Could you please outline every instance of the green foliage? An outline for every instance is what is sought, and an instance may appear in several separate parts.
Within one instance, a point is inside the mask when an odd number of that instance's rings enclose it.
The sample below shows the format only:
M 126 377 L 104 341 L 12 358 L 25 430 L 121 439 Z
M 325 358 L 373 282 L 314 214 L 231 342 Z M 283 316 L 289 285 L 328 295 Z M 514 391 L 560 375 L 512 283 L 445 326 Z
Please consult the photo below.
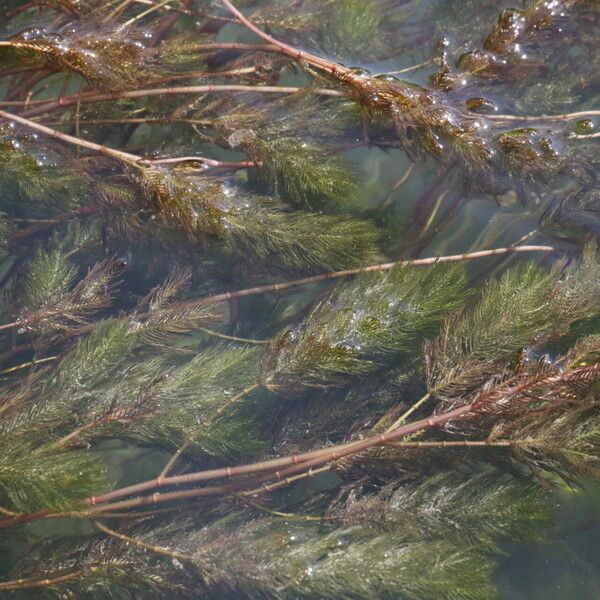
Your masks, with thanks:
M 357 194 L 357 185 L 349 169 L 334 155 L 313 143 L 300 141 L 295 139 L 281 137 L 265 142 L 252 142 L 251 152 L 260 165 L 257 171 L 258 178 L 267 183 L 273 192 L 296 205 L 304 206 L 313 210 L 321 208 L 328 209 L 351 204 L 355 201 Z
M 220 533 L 227 546 L 222 543 L 212 557 L 200 554 L 200 561 L 212 560 L 214 572 L 208 571 L 218 590 L 231 590 L 250 598 L 328 598 L 353 597 L 372 599 L 390 596 L 407 600 L 489 598 L 493 591 L 486 582 L 491 564 L 468 550 L 460 550 L 444 540 L 411 542 L 397 535 L 378 534 L 362 528 L 339 529 L 319 531 L 315 526 L 293 526 L 266 519 L 260 519 L 236 530 L 210 531 L 197 537 L 196 544 L 216 541 L 215 534 Z
M 341 0 L 329 3 L 328 17 L 324 22 L 320 32 L 319 41 L 320 46 L 328 52 L 340 57 L 372 55 L 374 50 L 381 46 L 380 38 L 381 34 L 380 27 L 382 16 L 376 2 L 369 0 Z
M 27 30 L 12 37 L 11 42 L 14 48 L 35 58 L 40 57 L 52 68 L 60 71 L 64 70 L 80 76 L 98 88 L 109 91 L 129 89 L 157 77 L 161 73 L 154 61 L 154 50 L 147 47 L 148 39 L 142 32 L 129 28 L 104 27 L 80 28 L 51 33 L 43 31 Z
M 214 309 L 208 302 L 181 299 L 182 292 L 189 284 L 191 275 L 189 271 L 175 271 L 160 285 L 152 289 L 149 294 L 139 301 L 132 319 L 132 323 L 136 331 L 136 335 L 143 344 L 163 345 L 177 336 L 188 332 L 199 326 L 209 323 L 215 318 Z
M 49 252 L 38 251 L 28 264 L 21 297 L 22 302 L 33 310 L 41 308 L 44 304 L 53 302 L 59 297 L 65 294 L 71 287 L 76 275 L 76 269 L 74 265 L 70 264 L 61 252 L 56 250 Z
M 87 600 L 111 600 L 115 598 L 126 600 L 133 594 L 149 595 L 153 598 L 189 597 L 173 579 L 177 573 L 171 564 L 140 549 L 130 548 L 124 553 L 122 543 L 115 540 L 99 540 L 88 536 L 78 540 L 57 541 L 46 539 L 40 542 L 42 553 L 49 558 L 41 561 L 35 553 L 21 557 L 15 571 L 38 573 L 44 569 L 61 575 L 80 574 L 74 578 L 67 577 L 58 582 L 50 582 L 42 588 L 35 587 L 27 591 L 28 597 L 57 599 L 66 594 Z
M 497 280 L 488 281 L 484 286 L 479 300 L 472 308 L 447 320 L 439 337 L 428 349 L 428 384 L 434 393 L 459 395 L 479 385 L 489 377 L 506 367 L 522 349 L 539 347 L 548 341 L 568 332 L 570 325 L 579 320 L 593 316 L 598 310 L 596 299 L 600 284 L 600 270 L 594 247 L 588 247 L 580 264 L 569 267 L 563 274 L 558 270 L 548 271 L 529 264 L 519 265 L 508 270 Z
M 465 295 L 463 274 L 458 268 L 441 265 L 420 269 L 400 267 L 384 272 L 360 276 L 354 282 L 341 284 L 314 308 L 299 327 L 280 335 L 263 361 L 261 380 L 270 388 L 289 394 L 301 394 L 307 388 L 328 388 L 346 384 L 355 376 L 374 372 L 401 359 L 408 360 L 421 340 L 435 333 L 444 314 L 455 310 L 463 304 Z
M 52 380 L 47 383 L 52 390 L 54 397 L 63 401 L 71 409 L 88 410 L 92 396 L 98 396 L 112 384 L 116 373 L 120 367 L 127 363 L 130 354 L 135 347 L 136 337 L 129 323 L 119 320 L 107 320 L 96 325 L 91 335 L 81 340 L 71 352 L 67 354 L 59 364 Z M 55 408 L 59 413 L 65 410 L 64 405 L 58 404 Z
M 77 173 L 65 164 L 52 148 L 47 148 L 48 155 L 35 152 L 35 139 L 21 138 L 9 138 L 4 134 L 0 140 L 0 181 L 2 185 L 2 193 L 3 205 L 9 207 L 18 214 L 22 214 L 24 202 L 32 214 L 42 214 L 47 211 L 58 212 L 72 209 L 78 206 L 88 187 L 87 179 L 84 174 Z M 57 165 L 55 161 L 63 164 Z
M 215 238 L 225 241 L 242 255 L 246 254 L 263 260 L 274 258 L 283 263 L 293 266 L 316 266 L 333 269 L 354 266 L 376 257 L 375 243 L 378 234 L 370 223 L 349 217 L 331 216 L 312 213 L 285 211 L 269 200 L 250 196 L 219 182 L 210 181 L 165 169 L 151 168 L 143 172 L 143 186 L 157 214 L 165 223 L 179 226 L 191 236 Z
M 105 483 L 104 468 L 98 457 L 84 451 L 67 451 L 59 447 L 43 443 L 43 433 L 32 436 L 32 430 L 24 430 L 2 435 L 0 461 L 0 496 L 2 504 L 13 510 L 26 512 L 46 508 L 57 511 L 76 508 L 82 496 L 92 495 L 102 489 Z
M 0 251 L 11 255 L 3 264 L 0 372 L 0 523 L 7 565 L 20 556 L 0 590 L 61 598 L 183 598 L 481 600 L 493 597 L 493 569 L 508 541 L 543 542 L 557 502 L 553 489 L 600 478 L 598 396 L 600 373 L 600 266 L 593 246 L 578 250 L 588 238 L 598 238 L 597 73 L 598 7 L 591 1 L 531 2 L 503 11 L 494 2 L 389 2 L 385 0 L 245 0 L 238 4 L 258 28 L 282 38 L 283 45 L 240 28 L 223 3 L 44 0 L 32 3 L 8 1 L 0 21 L 10 38 L 0 43 L 2 102 L 21 124 L 3 127 L 0 143 Z M 564 258 L 548 269 L 539 250 L 509 268 L 500 255 L 457 268 L 445 263 L 380 270 L 372 263 L 522 243 L 540 237 Z M 344 281 L 330 288 L 303 286 L 311 277 L 279 286 L 282 266 L 303 271 L 352 270 L 316 278 Z M 28 525 L 48 514 L 11 515 L 45 508 L 59 512 L 42 531 Z M 166 463 L 169 477 L 201 472 L 175 484 L 158 477 Z M 54 525 L 62 517 L 90 519 L 82 527 Z
M 228 242 L 241 253 L 245 252 L 259 259 L 266 260 L 274 258 L 285 264 L 300 267 L 304 266 L 328 269 L 338 269 L 358 266 L 368 261 L 377 260 L 378 255 L 375 243 L 379 237 L 375 228 L 368 222 L 347 216 L 327 215 L 313 213 L 284 211 L 275 207 L 270 202 L 257 199 L 246 206 L 234 207 L 222 217 L 227 235 Z
M 492 468 L 479 472 L 442 472 L 417 482 L 396 486 L 389 484 L 379 492 L 361 495 L 352 494 L 344 504 L 333 510 L 333 518 L 347 525 L 372 523 L 377 529 L 384 531 L 400 531 L 416 541 L 434 539 L 442 539 L 456 543 L 486 548 L 490 552 L 497 552 L 499 540 L 539 541 L 542 528 L 551 518 L 551 499 L 549 494 L 536 485 L 528 484 Z
M 58 330 L 67 331 L 85 324 L 87 317 L 110 305 L 111 301 L 112 281 L 119 270 L 119 266 L 113 258 L 94 265 L 82 280 L 73 286 L 76 270 L 61 251 L 55 250 L 48 252 L 38 252 L 29 263 L 21 285 L 17 285 L 15 303 L 19 304 L 16 320 L 22 330 L 36 330 L 46 333 Z
M 246 410 L 241 413 L 247 415 L 242 421 L 239 417 L 240 406 L 249 401 L 245 398 L 220 417 L 217 422 L 209 426 L 205 423 L 215 415 L 231 398 L 256 381 L 257 369 L 257 353 L 255 349 L 237 349 L 225 346 L 217 346 L 199 353 L 192 360 L 177 368 L 169 370 L 166 379 L 160 385 L 156 399 L 158 406 L 157 414 L 129 427 L 126 436 L 137 443 L 161 447 L 174 451 L 191 435 L 198 433 L 195 443 L 187 450 L 190 455 L 228 457 L 248 455 L 261 447 L 254 430 L 251 413 Z M 235 378 L 236 385 L 232 389 L 231 382 Z
M 10 224 L 6 219 L 6 215 L 0 212 L 0 259 L 4 258 L 8 252 L 8 248 L 9 238 L 12 231 L 12 228 Z

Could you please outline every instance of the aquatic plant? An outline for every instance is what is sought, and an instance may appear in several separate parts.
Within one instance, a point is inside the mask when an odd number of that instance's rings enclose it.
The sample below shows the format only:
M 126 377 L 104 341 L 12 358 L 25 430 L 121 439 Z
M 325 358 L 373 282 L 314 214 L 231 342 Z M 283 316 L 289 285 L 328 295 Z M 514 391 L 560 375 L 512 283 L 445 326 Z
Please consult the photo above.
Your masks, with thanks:
M 561 493 L 599 479 L 600 275 L 598 212 L 598 2 L 533 0 L 516 9 L 490 2 L 444 3 L 437 13 L 424 3 L 371 0 L 251 2 L 188 0 L 16 0 L 3 6 L 0 52 L 0 479 L 0 553 L 12 552 L 11 566 L 0 562 L 0 591 L 59 597 L 162 597 L 487 599 L 495 595 L 492 574 L 506 541 L 546 541 Z M 370 165 L 359 149 L 394 165 L 372 176 L 392 187 L 384 199 L 370 198 Z M 467 231 L 470 205 L 484 206 L 490 221 L 475 241 Z M 464 251 L 441 255 L 440 234 L 452 226 Z M 497 229 L 500 216 L 522 226 L 516 236 Z M 53 523 L 39 537 L 38 521 Z

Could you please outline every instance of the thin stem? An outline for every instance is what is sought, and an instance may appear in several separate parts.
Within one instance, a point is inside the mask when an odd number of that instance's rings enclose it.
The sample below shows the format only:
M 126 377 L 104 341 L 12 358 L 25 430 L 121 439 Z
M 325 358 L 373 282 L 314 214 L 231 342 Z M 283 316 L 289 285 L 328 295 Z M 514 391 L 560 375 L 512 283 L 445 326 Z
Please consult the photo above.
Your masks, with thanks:
M 81 97 L 81 104 L 128 99 L 132 99 L 172 95 L 184 95 L 188 94 L 199 95 L 215 93 L 228 93 L 232 92 L 270 94 L 283 94 L 312 93 L 325 96 L 336 97 L 347 97 L 345 93 L 339 90 L 306 87 L 250 85 L 234 84 L 218 84 L 214 85 L 183 86 L 134 90 L 122 92 L 106 93 L 92 92 Z M 67 108 L 76 104 L 77 96 L 67 96 L 52 101 L 40 100 L 28 102 L 20 102 L 19 105 L 36 106 L 24 113 L 27 118 L 56 110 Z M 4 105 L 0 101 L 0 106 Z
M 160 80 L 156 80 L 155 83 L 165 83 L 173 81 L 197 78 L 209 78 L 234 77 L 256 73 L 259 68 L 255 66 L 221 71 L 192 71 L 174 74 L 168 77 L 162 78 Z
M 550 115 L 518 115 L 496 114 L 485 115 L 491 120 L 500 121 L 566 121 L 588 117 L 600 116 L 600 110 L 586 110 L 574 112 Z
M 59 215 L 54 219 L 45 223 L 28 228 L 19 230 L 12 234 L 9 239 L 12 244 L 22 239 L 36 235 L 53 227 L 58 224 L 66 222 L 79 217 L 84 217 L 92 215 L 98 211 L 95 207 L 85 206 L 72 211 Z
M 325 516 L 300 515 L 293 513 L 283 512 L 271 509 L 267 506 L 252 499 L 243 494 L 233 494 L 233 496 L 256 509 L 271 515 L 287 519 L 304 521 L 319 522 L 326 520 Z
M 66 134 L 25 118 L 0 110 L 0 117 L 13 121 L 66 143 L 81 147 L 103 154 L 137 167 L 165 164 L 176 164 L 186 162 L 197 162 L 211 167 L 228 168 L 244 168 L 253 167 L 258 164 L 252 161 L 221 161 L 199 156 L 191 156 L 152 160 L 143 158 L 137 155 L 115 149 Z M 9 328 L 9 325 L 3 327 Z
M 431 64 L 433 64 L 433 60 L 427 60 L 412 66 L 397 70 L 393 71 L 389 71 L 379 74 L 382 75 L 395 75 L 402 74 L 423 68 Z
M 291 281 L 261 286 L 214 295 L 205 299 L 206 303 L 216 303 L 238 298 L 267 293 L 274 293 L 306 285 L 367 273 L 384 271 L 403 266 L 409 267 L 424 266 L 450 262 L 458 262 L 499 255 L 526 252 L 556 252 L 555 248 L 551 246 L 537 245 L 527 245 L 523 246 L 506 247 L 461 254 L 416 259 L 400 260 L 387 263 L 371 265 L 347 270 L 331 272 Z
M 123 0 L 120 4 L 107 15 L 103 21 L 104 23 L 108 23 L 116 19 L 131 5 L 136 1 L 134 0 Z
M 111 415 L 108 415 L 101 418 L 91 422 L 83 425 L 77 428 L 62 438 L 61 438 L 54 443 L 53 446 L 63 446 L 67 444 L 72 440 L 82 434 L 86 432 L 102 426 L 117 419 Z
M 144 11 L 134 17 L 133 17 L 118 27 L 120 30 L 125 29 L 129 27 L 137 22 L 141 20 L 151 13 L 161 9 L 171 2 L 173 0 L 163 0 L 157 3 L 159 4 L 154 4 Z
M 571 139 L 585 140 L 590 139 L 596 139 L 600 138 L 600 132 L 595 132 L 597 133 L 585 134 L 580 134 L 572 133 L 567 136 Z
M 0 371 L 0 375 L 5 375 L 31 366 L 35 366 L 56 360 L 59 356 L 52 356 L 44 358 L 29 361 L 13 367 Z
M 398 428 L 401 424 L 405 422 L 409 416 L 410 416 L 427 402 L 431 396 L 430 391 L 423 396 L 415 403 L 390 426 L 386 431 L 387 432 L 391 431 Z
M 21 324 L 17 321 L 9 323 L 8 323 L 1 325 L 0 326 L 0 331 L 1 331 L 14 328 L 19 326 Z
M 12 511 L 3 507 L 0 507 L 0 513 L 11 517 L 15 517 L 19 516 L 20 513 Z
M 153 165 L 168 164 L 176 164 L 188 162 L 192 162 L 201 163 L 208 167 L 235 169 L 253 168 L 258 166 L 258 163 L 254 161 L 221 161 L 199 156 L 188 156 L 184 157 L 180 157 L 160 159 L 146 160 L 140 159 L 145 163 Z
M 248 344 L 259 345 L 267 345 L 271 343 L 271 340 L 261 340 L 249 338 L 245 338 L 223 334 L 221 333 L 205 327 L 197 327 L 198 330 L 203 332 L 208 335 L 231 341 L 234 341 Z
M 183 444 L 179 447 L 166 464 L 160 473 L 158 479 L 162 479 L 166 477 L 181 455 L 186 451 L 189 446 L 195 442 L 204 429 L 224 412 L 228 408 L 261 386 L 257 383 L 243 390 L 239 393 L 229 399 L 224 403 L 209 417 L 202 422 L 196 431 L 187 438 Z
M 407 181 L 413 171 L 415 164 L 411 162 L 409 166 L 405 172 L 396 182 L 383 200 L 377 208 L 377 211 L 382 211 L 390 205 L 392 201 L 393 193 L 397 190 Z
M 284 480 L 269 484 L 265 484 L 255 488 L 243 492 L 242 495 L 253 497 L 262 494 L 269 493 L 278 489 L 307 478 L 311 478 L 322 473 L 330 471 L 334 466 L 331 464 L 317 469 L 310 469 L 307 471 L 294 476 L 288 477 Z
M 301 51 L 283 42 L 264 32 L 250 21 L 228 0 L 221 0 L 221 2 L 244 26 L 269 43 L 277 47 L 286 54 L 300 61 L 304 61 L 310 64 L 333 74 L 340 72 L 349 72 L 349 70 L 333 62 L 328 61 L 310 53 Z
M 257 44 L 234 42 L 209 42 L 211 43 L 199 44 L 194 47 L 200 51 L 225 50 L 255 51 L 258 52 L 282 52 L 277 46 L 270 44 Z
M 60 575 L 53 575 L 43 578 L 37 577 L 23 578 L 0 583 L 0 590 L 5 592 L 18 590 L 48 587 L 74 579 L 82 575 L 86 571 L 82 569 L 72 569 Z
M 159 125 L 177 123 L 186 123 L 194 125 L 211 125 L 213 121 L 207 120 L 182 118 L 164 117 L 140 117 L 138 118 L 96 119 L 86 119 L 85 122 L 86 126 L 93 125 L 120 124 L 140 124 Z M 44 123 L 48 126 L 53 125 L 65 125 L 65 120 L 57 120 L 55 121 L 47 121 Z
M 166 12 L 171 11 L 175 11 L 184 14 L 191 15 L 196 14 L 192 11 L 181 7 L 175 6 L 169 6 L 165 5 L 160 7 L 160 9 Z M 137 4 L 141 4 L 149 6 L 152 6 L 153 4 L 152 0 L 131 0 Z
M 466 447 L 507 447 L 526 444 L 530 446 L 534 445 L 531 441 L 525 440 L 495 440 L 487 439 L 485 440 L 453 440 L 449 441 L 445 440 L 439 441 L 405 441 L 393 442 L 389 445 L 396 447 L 403 448 L 443 448 Z
M 140 157 L 123 151 L 109 148 L 105 146 L 66 134 L 14 114 L 0 110 L 0 117 L 17 123 L 61 141 L 91 150 L 99 153 L 104 154 L 133 165 L 137 165 L 141 159 Z
M 170 557 L 174 559 L 187 560 L 192 560 L 194 556 L 169 549 L 153 544 L 148 543 L 133 537 L 121 533 L 110 528 L 98 521 L 94 521 L 94 526 L 104 533 L 128 544 L 154 552 L 154 553 Z

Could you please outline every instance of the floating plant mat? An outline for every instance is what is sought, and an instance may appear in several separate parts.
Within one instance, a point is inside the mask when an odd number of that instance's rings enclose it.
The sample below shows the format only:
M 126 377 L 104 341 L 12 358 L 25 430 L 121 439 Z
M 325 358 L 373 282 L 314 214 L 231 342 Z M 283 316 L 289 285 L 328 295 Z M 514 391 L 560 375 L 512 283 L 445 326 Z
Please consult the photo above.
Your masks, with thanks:
M 600 51 L 600 4 L 595 0 L 494 1 L 423 0 L 9 0 L 2 3 L 0 19 L 0 341 L 0 594 L 20 598 L 261 598 L 397 599 L 581 598 L 597 596 L 597 556 L 578 552 L 570 540 L 597 530 L 597 484 L 600 477 Z M 536 557 L 564 551 L 574 558 L 561 577 L 536 570 Z

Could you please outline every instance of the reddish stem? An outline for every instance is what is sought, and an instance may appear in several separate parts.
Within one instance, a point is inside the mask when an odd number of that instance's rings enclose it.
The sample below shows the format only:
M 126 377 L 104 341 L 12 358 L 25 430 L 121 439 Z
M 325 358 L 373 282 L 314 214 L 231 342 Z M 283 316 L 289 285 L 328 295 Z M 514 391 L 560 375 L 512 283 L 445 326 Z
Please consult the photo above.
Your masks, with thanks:
M 94 92 L 85 94 L 80 97 L 76 95 L 62 97 L 52 101 L 36 101 L 37 106 L 23 113 L 23 117 L 30 117 L 70 107 L 79 103 L 84 104 L 98 102 L 141 98 L 157 96 L 188 94 L 203 95 L 201 94 L 232 92 L 246 93 L 289 94 L 304 92 L 308 90 L 318 94 L 330 96 L 342 97 L 347 95 L 339 90 L 323 89 L 312 90 L 306 87 L 272 86 L 229 84 L 219 85 L 182 86 L 162 88 L 156 88 L 110 93 L 104 93 Z
M 563 373 L 504 387 L 478 397 L 469 403 L 449 411 L 405 425 L 387 433 L 369 437 L 361 441 L 347 443 L 298 455 L 288 456 L 252 464 L 210 470 L 176 476 L 155 479 L 82 500 L 82 504 L 92 507 L 103 504 L 101 508 L 94 509 L 94 513 L 136 508 L 140 506 L 176 501 L 189 498 L 208 497 L 232 493 L 246 489 L 251 489 L 262 483 L 275 480 L 284 484 L 293 481 L 293 474 L 306 472 L 310 474 L 312 469 L 417 432 L 441 425 L 460 417 L 465 417 L 487 405 L 497 404 L 537 386 L 585 379 L 598 374 L 599 364 L 575 369 L 568 374 Z M 163 493 L 156 492 L 148 496 L 140 496 L 118 502 L 106 503 L 112 500 L 139 492 L 176 485 L 196 483 L 203 481 L 260 472 L 269 471 L 266 475 L 248 479 L 238 483 L 209 486 L 203 488 Z M 42 519 L 73 516 L 73 513 L 51 513 L 47 508 L 35 512 L 1 520 L 0 529 Z M 292 465 L 280 470 L 273 470 L 285 465 Z

